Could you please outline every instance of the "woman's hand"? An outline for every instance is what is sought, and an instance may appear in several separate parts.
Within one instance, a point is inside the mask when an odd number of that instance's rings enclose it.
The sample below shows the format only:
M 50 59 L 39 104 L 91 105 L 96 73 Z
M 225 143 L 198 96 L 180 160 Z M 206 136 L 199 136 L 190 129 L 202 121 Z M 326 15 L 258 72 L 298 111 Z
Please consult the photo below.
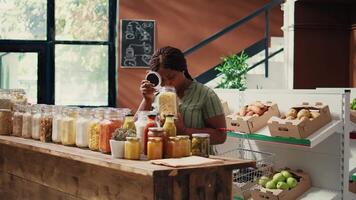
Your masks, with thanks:
M 185 133 L 186 128 L 184 124 L 184 120 L 180 112 L 179 114 L 178 112 L 177 117 L 175 120 L 175 124 L 177 131 L 177 135 L 185 135 L 188 133 Z
M 145 101 L 153 102 L 154 98 L 154 94 L 155 90 L 153 86 L 155 86 L 147 80 L 143 80 L 141 81 L 140 90 L 142 95 Z

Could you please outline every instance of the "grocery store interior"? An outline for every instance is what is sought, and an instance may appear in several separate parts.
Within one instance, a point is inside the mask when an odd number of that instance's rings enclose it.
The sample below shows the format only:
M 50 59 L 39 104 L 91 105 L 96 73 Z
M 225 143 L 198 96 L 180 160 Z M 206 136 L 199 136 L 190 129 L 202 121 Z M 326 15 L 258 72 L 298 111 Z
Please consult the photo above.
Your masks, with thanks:
M 46 199 L 91 200 L 122 199 L 259 200 L 356 200 L 356 0 L 104 0 L 0 0 L 0 200 L 20 199 L 39 200 Z

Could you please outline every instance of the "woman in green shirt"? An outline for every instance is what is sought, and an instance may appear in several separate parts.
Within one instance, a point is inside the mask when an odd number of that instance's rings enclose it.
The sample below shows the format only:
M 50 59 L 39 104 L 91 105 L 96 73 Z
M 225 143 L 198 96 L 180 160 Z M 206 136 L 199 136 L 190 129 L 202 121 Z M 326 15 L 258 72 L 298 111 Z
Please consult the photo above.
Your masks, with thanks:
M 226 138 L 226 134 L 224 131 L 226 127 L 224 112 L 219 98 L 212 89 L 198 82 L 191 77 L 188 71 L 185 56 L 179 49 L 168 46 L 157 50 L 153 55 L 150 62 L 150 69 L 157 72 L 161 75 L 161 86 L 171 86 L 175 88 L 180 102 L 178 106 L 178 118 L 175 122 L 178 134 L 192 135 L 194 133 L 206 133 L 210 134 L 210 138 L 211 144 L 221 144 L 225 142 Z M 153 104 L 155 99 L 155 89 L 153 88 L 153 84 L 146 80 L 142 80 L 140 88 L 143 98 L 143 99 L 138 110 L 151 110 Z

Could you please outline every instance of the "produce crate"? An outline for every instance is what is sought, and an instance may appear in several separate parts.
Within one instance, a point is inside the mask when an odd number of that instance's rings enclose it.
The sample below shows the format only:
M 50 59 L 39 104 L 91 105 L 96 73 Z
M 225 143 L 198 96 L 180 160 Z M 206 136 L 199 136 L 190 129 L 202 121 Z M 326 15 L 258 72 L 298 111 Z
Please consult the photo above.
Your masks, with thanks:
M 296 138 L 306 138 L 311 135 L 320 128 L 332 121 L 330 111 L 328 105 L 324 105 L 318 102 L 311 106 L 309 103 L 304 103 L 300 106 L 291 107 L 297 110 L 303 109 L 314 110 L 318 111 L 320 115 L 312 120 L 303 120 L 293 119 L 291 120 L 287 119 L 283 119 L 276 117 L 272 117 L 268 122 L 268 127 L 270 131 L 271 136 L 291 137 Z
M 233 187 L 232 187 L 234 199 L 247 199 L 251 197 L 250 189 L 254 187 L 258 179 L 262 176 L 267 176 L 271 174 L 273 170 L 274 163 L 274 159 L 275 155 L 271 153 L 257 151 L 240 148 L 236 148 L 231 150 L 222 152 L 218 152 L 217 155 L 223 157 L 235 158 L 249 160 L 256 160 L 256 166 L 252 168 L 252 167 L 240 169 L 233 170 Z
M 252 193 L 252 198 L 255 200 L 294 200 L 296 199 L 308 190 L 311 186 L 311 181 L 309 175 L 304 172 L 301 170 L 289 170 L 293 175 L 293 177 L 298 177 L 299 181 L 297 186 L 291 189 L 287 190 L 275 189 L 271 189 L 263 188 L 263 187 L 259 185 L 255 185 L 251 193 Z
M 280 115 L 277 104 L 271 102 L 268 102 L 264 103 L 268 108 L 269 109 L 260 116 L 247 116 L 241 117 L 243 116 L 238 116 L 235 114 L 229 115 L 226 117 L 227 129 L 237 132 L 246 133 L 253 133 L 266 126 L 269 119 L 273 116 L 278 116 Z

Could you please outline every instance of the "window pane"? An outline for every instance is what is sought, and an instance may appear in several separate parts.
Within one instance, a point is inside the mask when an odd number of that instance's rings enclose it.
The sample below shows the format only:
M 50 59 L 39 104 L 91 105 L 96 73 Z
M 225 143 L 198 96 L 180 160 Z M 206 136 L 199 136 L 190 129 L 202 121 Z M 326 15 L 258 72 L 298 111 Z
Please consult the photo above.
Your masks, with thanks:
M 4 52 L 0 52 L 0 88 L 11 89 L 21 88 L 25 90 L 27 98 L 30 103 L 37 103 L 37 83 L 38 57 L 37 53 L 18 53 Z
M 85 40 L 106 41 L 108 37 L 108 0 L 57 0 L 55 3 L 55 16 L 56 36 L 56 40 Z
M 47 13 L 46 9 L 47 5 L 46 0 L 0 0 L 0 39 L 23 39 L 46 40 L 46 29 Z
M 55 103 L 58 105 L 86 105 L 91 106 L 108 105 L 108 47 L 104 45 L 56 45 L 55 48 Z

